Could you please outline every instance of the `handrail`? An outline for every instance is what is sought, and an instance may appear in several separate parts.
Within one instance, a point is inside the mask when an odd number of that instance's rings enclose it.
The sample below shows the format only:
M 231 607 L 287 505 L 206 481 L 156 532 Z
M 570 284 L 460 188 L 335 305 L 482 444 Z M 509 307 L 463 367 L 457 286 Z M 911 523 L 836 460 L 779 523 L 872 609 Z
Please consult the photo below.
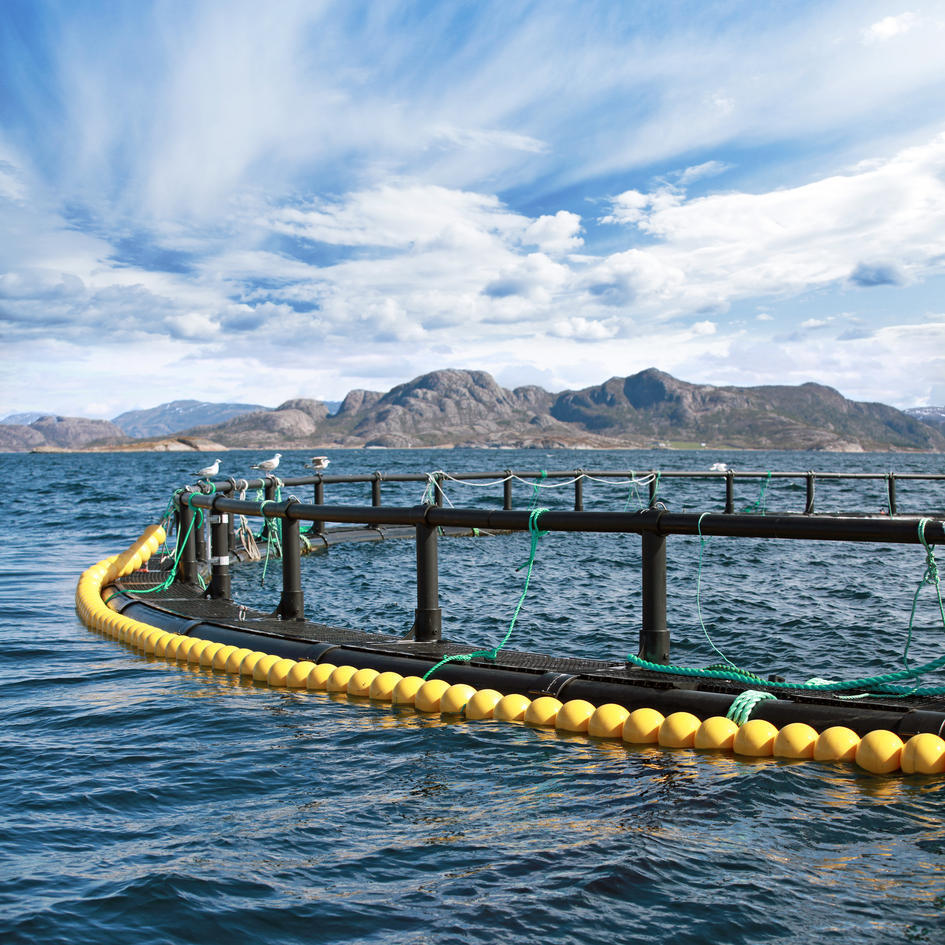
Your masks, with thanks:
M 434 489 L 434 502 L 409 506 L 381 506 L 380 482 L 429 482 L 439 487 L 446 473 L 417 474 L 315 475 L 298 479 L 256 480 L 268 495 L 264 502 L 230 497 L 245 480 L 186 487 L 175 494 L 179 535 L 187 535 L 180 557 L 179 580 L 195 585 L 198 579 L 198 557 L 207 558 L 202 530 L 190 525 L 197 509 L 211 512 L 211 579 L 207 594 L 214 599 L 230 599 L 229 563 L 234 541 L 230 515 L 250 516 L 283 521 L 283 592 L 275 612 L 284 620 L 304 619 L 304 607 L 300 571 L 300 521 L 313 522 L 310 534 L 323 534 L 324 522 L 378 526 L 409 526 L 415 528 L 417 555 L 417 605 L 413 630 L 416 641 L 439 641 L 442 615 L 439 607 L 437 540 L 440 529 L 447 527 L 505 531 L 528 531 L 532 525 L 546 532 L 628 533 L 641 535 L 642 609 L 640 656 L 651 662 L 668 663 L 670 643 L 666 619 L 666 536 L 679 535 L 826 541 L 845 541 L 937 545 L 945 544 L 945 520 L 895 514 L 895 478 L 945 480 L 945 474 L 807 473 L 710 471 L 675 471 L 648 474 L 621 470 L 587 473 L 582 470 L 529 473 L 469 473 L 448 477 L 475 479 L 503 477 L 504 509 L 443 507 L 441 488 Z M 887 480 L 890 515 L 823 514 L 813 512 L 813 482 L 816 477 Z M 804 513 L 735 512 L 732 506 L 732 483 L 735 477 L 804 478 L 808 486 Z M 726 481 L 725 512 L 672 512 L 655 503 L 658 478 L 723 477 Z M 649 485 L 649 507 L 634 511 L 584 511 L 582 489 L 584 478 L 616 478 L 630 474 L 634 483 Z M 510 478 L 574 478 L 575 509 L 516 510 L 510 507 Z M 288 486 L 314 484 L 317 498 L 323 499 L 325 482 L 371 482 L 371 506 L 300 502 L 295 496 L 275 501 L 275 483 Z

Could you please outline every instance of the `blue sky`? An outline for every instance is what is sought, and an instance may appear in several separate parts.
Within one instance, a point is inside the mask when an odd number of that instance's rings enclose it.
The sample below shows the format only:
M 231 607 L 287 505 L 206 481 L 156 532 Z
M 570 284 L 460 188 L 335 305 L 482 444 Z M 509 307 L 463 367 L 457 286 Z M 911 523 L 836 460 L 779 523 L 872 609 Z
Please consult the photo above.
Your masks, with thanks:
M 380 391 L 435 368 L 487 369 L 506 387 L 535 382 L 550 390 L 578 388 L 654 366 L 689 381 L 722 385 L 825 382 L 849 397 L 904 407 L 945 402 L 945 3 L 883 3 L 397 2 L 4 2 L 0 6 L 0 311 L 5 352 L 0 415 L 29 410 L 102 417 L 179 398 L 276 404 L 293 396 L 337 399 L 358 386 Z

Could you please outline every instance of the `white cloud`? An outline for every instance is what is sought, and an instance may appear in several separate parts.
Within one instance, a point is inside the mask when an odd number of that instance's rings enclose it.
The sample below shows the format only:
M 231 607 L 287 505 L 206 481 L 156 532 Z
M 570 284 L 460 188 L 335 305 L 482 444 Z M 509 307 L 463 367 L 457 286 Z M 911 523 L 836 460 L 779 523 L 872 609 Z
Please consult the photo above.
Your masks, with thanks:
M 684 188 L 698 180 L 717 176 L 731 169 L 733 165 L 728 163 L 716 160 L 711 160 L 697 165 L 688 167 L 681 172 L 678 176 L 678 182 L 680 186 Z
M 577 250 L 585 241 L 578 235 L 581 231 L 581 220 L 579 215 L 568 211 L 561 210 L 553 215 L 543 215 L 527 226 L 524 233 L 523 242 L 527 244 L 536 244 L 545 252 L 555 254 L 571 252 Z
M 918 18 L 914 12 L 905 12 L 898 15 L 885 17 L 873 23 L 863 31 L 863 41 L 867 44 L 883 42 L 906 33 L 915 26 Z

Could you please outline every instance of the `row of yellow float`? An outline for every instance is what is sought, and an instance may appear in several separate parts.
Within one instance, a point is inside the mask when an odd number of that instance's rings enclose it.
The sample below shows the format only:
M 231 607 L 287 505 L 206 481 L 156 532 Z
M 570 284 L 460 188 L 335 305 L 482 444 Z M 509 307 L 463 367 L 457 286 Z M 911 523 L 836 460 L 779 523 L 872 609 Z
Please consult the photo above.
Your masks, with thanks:
M 166 631 L 119 614 L 102 600 L 102 588 L 143 566 L 166 539 L 162 527 L 153 525 L 125 553 L 105 559 L 83 572 L 76 590 L 76 610 L 85 624 L 157 657 L 238 675 L 276 687 L 334 692 L 413 708 L 418 712 L 517 722 L 641 745 L 654 743 L 664 747 L 732 751 L 739 756 L 852 762 L 873 773 L 939 774 L 945 772 L 945 739 L 930 733 L 917 734 L 904 743 L 893 731 L 875 730 L 861 737 L 846 727 L 836 726 L 819 733 L 804 723 L 792 723 L 779 730 L 766 720 L 752 719 L 739 726 L 729 718 L 715 717 L 704 720 L 684 711 L 665 716 L 653 709 L 628 710 L 616 704 L 595 706 L 583 700 L 560 701 L 547 695 L 536 699 L 432 679 L 342 665 L 300 661 Z

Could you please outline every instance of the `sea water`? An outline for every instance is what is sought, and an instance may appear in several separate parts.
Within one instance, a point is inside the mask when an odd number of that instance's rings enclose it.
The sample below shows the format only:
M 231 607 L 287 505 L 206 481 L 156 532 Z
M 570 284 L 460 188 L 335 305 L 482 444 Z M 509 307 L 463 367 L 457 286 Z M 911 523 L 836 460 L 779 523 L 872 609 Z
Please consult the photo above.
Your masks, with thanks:
M 320 693 L 279 691 L 145 657 L 82 626 L 72 608 L 76 579 L 86 566 L 125 547 L 163 514 L 170 494 L 205 463 L 192 454 L 3 455 L 0 462 L 9 495 L 2 531 L 3 571 L 0 604 L 0 943 L 327 942 L 762 943 L 942 941 L 945 931 L 945 779 L 875 776 L 855 767 L 625 746 L 502 723 L 450 721 Z M 725 657 L 746 668 L 796 679 L 866 675 L 902 666 L 913 596 L 926 564 L 921 547 L 668 537 L 668 617 L 675 663 L 703 666 Z M 618 660 L 636 649 L 640 620 L 639 537 L 549 534 L 538 541 L 531 582 L 508 648 Z M 332 451 L 330 473 L 528 469 L 706 469 L 715 461 L 750 470 L 943 472 L 941 456 L 754 452 L 400 451 Z M 306 614 L 329 623 L 400 634 L 410 627 L 416 605 L 412 541 L 340 546 L 303 559 Z M 485 535 L 439 542 L 444 636 L 492 647 L 503 638 L 522 590 L 528 535 Z M 887 501 L 884 481 L 818 482 L 817 510 L 879 512 Z M 737 482 L 736 507 L 772 512 L 804 509 L 804 482 Z M 673 511 L 720 511 L 724 504 L 724 483 L 666 479 L 657 496 Z M 234 568 L 234 596 L 254 606 L 272 609 L 279 598 L 279 562 Z M 916 662 L 942 655 L 945 638 L 933 593 L 920 594 L 908 656 Z M 588 509 L 635 509 L 646 499 L 647 487 L 588 481 L 584 501 Z M 902 513 L 944 515 L 943 485 L 899 481 L 897 495 Z M 515 505 L 566 508 L 574 491 L 515 483 Z M 501 507 L 502 488 L 447 483 L 448 502 Z M 326 486 L 327 502 L 370 504 L 370 485 Z M 247 476 L 262 452 L 223 453 L 221 475 Z M 384 484 L 384 504 L 416 505 L 423 484 Z M 301 476 L 307 453 L 287 452 L 278 472 Z M 311 487 L 295 487 L 299 499 L 312 501 Z

